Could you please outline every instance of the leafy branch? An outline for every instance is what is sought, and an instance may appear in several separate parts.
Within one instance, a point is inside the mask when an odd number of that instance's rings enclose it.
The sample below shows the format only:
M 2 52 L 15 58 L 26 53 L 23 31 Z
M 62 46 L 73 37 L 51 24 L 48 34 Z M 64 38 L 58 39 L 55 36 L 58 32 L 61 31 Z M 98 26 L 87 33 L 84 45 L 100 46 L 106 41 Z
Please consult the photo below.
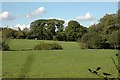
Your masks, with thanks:
M 111 76 L 111 74 L 109 73 L 103 72 L 102 75 L 99 71 L 101 70 L 101 67 L 97 67 L 96 70 L 94 70 L 88 69 L 90 73 L 91 73 L 100 77 L 100 78 L 104 78 L 104 80 L 108 80 L 109 76 Z
M 89 72 L 102 78 L 104 78 L 104 80 L 109 80 L 110 78 L 109 78 L 112 74 L 104 72 L 102 74 L 99 72 L 101 69 L 101 67 L 98 67 L 94 70 L 88 69 Z M 115 66 L 118 71 L 118 79 L 120 76 L 120 67 L 119 69 L 120 66 L 116 64 L 115 60 L 114 60 L 112 56 L 111 58 Z M 117 59 L 118 57 L 118 63 L 120 59 L 120 55 L 118 54 L 116 54 Z M 115 78 L 111 78 L 113 80 Z

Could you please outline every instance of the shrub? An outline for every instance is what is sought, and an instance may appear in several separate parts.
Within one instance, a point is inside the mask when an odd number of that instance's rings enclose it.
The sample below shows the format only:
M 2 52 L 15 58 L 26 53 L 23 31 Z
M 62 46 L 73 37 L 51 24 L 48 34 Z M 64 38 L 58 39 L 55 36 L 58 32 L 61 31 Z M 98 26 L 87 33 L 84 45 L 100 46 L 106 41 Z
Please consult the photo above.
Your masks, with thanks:
M 81 49 L 88 49 L 88 45 L 85 43 L 81 42 L 80 45 Z
M 56 43 L 41 43 L 37 45 L 34 47 L 34 50 L 59 50 L 63 49 L 62 46 Z
M 0 50 L 5 51 L 9 50 L 10 48 L 8 44 L 4 41 L 0 42 Z
M 81 48 L 85 48 L 88 49 L 86 48 L 93 49 L 100 49 L 101 47 L 101 43 L 102 39 L 101 35 L 98 34 L 94 32 L 90 32 L 92 33 L 88 33 L 84 35 L 81 39 L 81 44 L 82 42 L 81 47 Z

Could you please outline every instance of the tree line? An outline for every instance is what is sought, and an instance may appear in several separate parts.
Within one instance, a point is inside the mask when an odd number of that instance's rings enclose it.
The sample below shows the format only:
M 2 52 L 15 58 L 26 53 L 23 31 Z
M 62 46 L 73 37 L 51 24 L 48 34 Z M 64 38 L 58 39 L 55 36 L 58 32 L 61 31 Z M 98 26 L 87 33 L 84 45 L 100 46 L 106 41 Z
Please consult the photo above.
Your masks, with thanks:
M 52 19 L 41 19 L 33 21 L 30 25 L 30 28 L 25 28 L 22 30 L 19 28 L 16 30 L 6 27 L 5 28 L 1 27 L 0 30 L 1 32 L 2 30 L 2 38 L 7 37 L 7 38 L 18 39 L 31 39 L 46 40 L 50 40 L 67 41 L 76 41 L 80 42 L 81 46 L 81 48 L 101 49 L 120 49 L 120 37 L 119 39 L 120 31 L 120 10 L 118 10 L 117 13 L 113 14 L 107 14 L 102 17 L 97 24 L 94 24 L 89 27 L 88 28 L 80 24 L 79 22 L 72 20 L 69 21 L 67 26 L 64 25 L 65 21 L 64 20 Z
M 0 31 L 2 31 L 2 35 L 4 35 L 1 37 L 8 37 L 14 39 L 31 39 L 46 40 L 51 40 L 66 41 L 75 41 L 79 39 L 83 36 L 83 34 L 87 32 L 87 28 L 81 25 L 76 21 L 71 20 L 70 22 L 69 20 L 68 26 L 65 27 L 64 25 L 65 21 L 61 20 L 53 19 L 39 19 L 41 20 L 37 20 L 31 23 L 30 28 L 31 29 L 26 28 L 25 27 L 22 31 L 19 27 L 18 30 L 15 30 L 8 27 L 4 28 L 0 28 Z

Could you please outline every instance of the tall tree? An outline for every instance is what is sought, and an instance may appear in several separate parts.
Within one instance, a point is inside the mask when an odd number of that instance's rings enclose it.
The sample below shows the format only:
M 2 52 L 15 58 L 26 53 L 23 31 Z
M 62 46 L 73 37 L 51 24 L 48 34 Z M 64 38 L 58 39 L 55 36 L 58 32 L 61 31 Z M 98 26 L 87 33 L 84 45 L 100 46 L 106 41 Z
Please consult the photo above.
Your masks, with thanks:
M 61 20 L 57 20 L 55 21 L 56 27 L 56 35 L 54 36 L 54 40 L 65 41 L 66 41 L 66 35 L 64 31 L 64 27 L 65 29 L 64 24 L 65 21 Z
M 37 20 L 31 23 L 30 28 L 30 33 L 32 38 L 44 39 L 43 38 L 44 36 L 43 31 L 44 27 L 46 23 L 45 24 L 46 20 L 42 19 L 41 20 Z
M 76 21 L 71 20 L 71 21 L 68 22 L 68 26 L 66 26 L 66 30 L 65 31 L 67 36 L 67 40 L 70 41 L 76 41 L 78 39 L 82 37 L 82 36 L 86 31 L 84 27 L 82 26 Z

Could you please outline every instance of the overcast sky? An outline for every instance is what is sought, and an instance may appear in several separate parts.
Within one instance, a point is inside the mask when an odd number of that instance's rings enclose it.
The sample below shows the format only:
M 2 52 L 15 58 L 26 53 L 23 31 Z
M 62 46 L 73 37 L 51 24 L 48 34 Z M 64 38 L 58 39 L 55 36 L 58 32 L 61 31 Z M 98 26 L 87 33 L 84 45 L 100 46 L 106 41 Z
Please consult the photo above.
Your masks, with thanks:
M 18 26 L 22 28 L 27 27 L 25 26 L 29 27 L 30 23 L 35 20 L 40 19 L 48 19 L 53 18 L 65 20 L 65 25 L 67 25 L 67 22 L 70 20 L 77 20 L 80 24 L 88 27 L 90 25 L 94 23 L 97 23 L 101 17 L 102 17 L 106 14 L 111 14 L 116 13 L 116 12 L 118 9 L 118 3 L 116 2 L 3 2 L 2 5 L 2 12 L 0 14 L 0 21 L 2 21 L 2 25 L 0 26 L 7 26 L 7 25 L 12 27 L 16 27 Z

